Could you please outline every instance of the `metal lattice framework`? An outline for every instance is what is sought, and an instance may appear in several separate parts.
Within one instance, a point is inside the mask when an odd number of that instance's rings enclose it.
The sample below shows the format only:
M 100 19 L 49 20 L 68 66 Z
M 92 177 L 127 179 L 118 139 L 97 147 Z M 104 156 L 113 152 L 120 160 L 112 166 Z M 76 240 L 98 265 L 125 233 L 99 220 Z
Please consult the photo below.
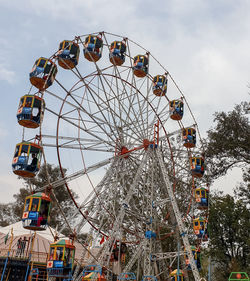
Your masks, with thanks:
M 62 174 L 62 179 L 49 184 L 56 188 L 64 183 L 75 206 L 75 213 L 65 214 L 68 224 L 79 233 L 89 231 L 91 238 L 97 245 L 101 239 L 105 240 L 93 261 L 118 274 L 122 272 L 136 271 L 138 278 L 143 275 L 152 275 L 168 281 L 170 271 L 176 267 L 178 255 L 181 257 L 180 267 L 185 271 L 185 263 L 183 259 L 184 247 L 189 259 L 194 280 L 199 281 L 200 277 L 189 245 L 196 240 L 192 226 L 192 218 L 197 212 L 193 199 L 194 185 L 203 185 L 203 179 L 196 180 L 191 176 L 189 158 L 196 153 L 202 153 L 202 146 L 196 121 L 183 94 L 167 70 L 145 49 L 127 38 L 104 32 L 92 34 L 101 36 L 104 43 L 102 57 L 98 62 L 88 61 L 81 57 L 78 65 L 71 70 L 60 69 L 52 87 L 42 92 L 46 103 L 45 119 L 41 131 L 41 136 L 46 156 L 55 148 Z M 110 44 L 115 40 L 124 41 L 127 47 L 125 63 L 118 67 L 109 61 Z M 149 73 L 141 79 L 133 74 L 133 57 L 139 54 L 147 54 L 149 61 Z M 171 99 L 183 100 L 185 108 L 184 117 L 180 122 L 170 119 L 169 103 Z M 153 94 L 152 87 L 153 77 L 158 74 L 165 75 L 168 79 L 167 94 L 160 96 Z M 193 127 L 197 132 L 197 148 L 184 148 L 182 141 L 182 128 Z M 123 241 L 127 246 L 127 261 L 121 261 L 121 254 L 116 262 L 112 261 L 114 241 Z M 84 38 L 88 35 L 76 36 L 74 41 L 84 48 Z M 81 273 L 76 269 L 73 280 L 80 280 Z M 176 247 L 179 240 L 182 246 L 179 255 Z M 57 52 L 50 58 L 57 60 Z M 51 125 L 52 120 L 57 120 L 57 124 Z M 68 168 L 66 175 L 63 168 Z

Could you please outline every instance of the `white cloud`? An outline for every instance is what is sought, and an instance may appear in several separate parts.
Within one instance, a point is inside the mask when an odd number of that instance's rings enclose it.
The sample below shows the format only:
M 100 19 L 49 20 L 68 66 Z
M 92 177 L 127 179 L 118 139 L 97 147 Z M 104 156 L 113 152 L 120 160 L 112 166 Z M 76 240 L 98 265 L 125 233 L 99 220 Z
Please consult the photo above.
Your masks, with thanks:
M 22 186 L 22 181 L 17 178 L 17 176 L 12 173 L 11 169 L 11 165 L 9 165 L 10 167 L 9 171 L 3 170 L 2 171 L 0 175 L 0 182 L 1 190 L 0 203 L 7 203 L 13 201 L 14 201 L 13 195 L 17 193 Z
M 1 64 L 0 65 L 0 80 L 5 81 L 11 84 L 13 84 L 15 80 L 14 81 L 15 76 L 15 72 L 11 70 L 8 69 L 5 65 Z
M 212 187 L 214 191 L 215 190 L 220 190 L 224 192 L 224 193 L 228 193 L 232 195 L 233 195 L 233 192 L 236 186 L 238 186 L 241 181 L 242 173 L 242 172 L 239 168 L 235 168 L 230 171 L 223 177 L 218 179 L 214 182 Z
M 0 141 L 1 141 L 7 136 L 8 136 L 9 133 L 8 133 L 7 129 L 3 127 L 1 123 L 0 124 Z

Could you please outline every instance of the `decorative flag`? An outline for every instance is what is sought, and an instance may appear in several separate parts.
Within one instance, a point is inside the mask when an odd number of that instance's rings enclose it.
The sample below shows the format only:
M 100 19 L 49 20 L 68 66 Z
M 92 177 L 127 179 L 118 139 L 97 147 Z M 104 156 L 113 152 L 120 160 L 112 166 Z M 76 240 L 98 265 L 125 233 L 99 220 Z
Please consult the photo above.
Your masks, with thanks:
M 100 245 L 103 244 L 105 240 L 104 236 L 102 236 L 102 238 L 100 242 Z
M 9 233 L 7 233 L 7 234 L 4 238 L 4 243 L 6 244 L 8 239 Z
M 47 267 L 50 268 L 54 267 L 53 266 L 53 261 L 48 261 L 47 263 Z

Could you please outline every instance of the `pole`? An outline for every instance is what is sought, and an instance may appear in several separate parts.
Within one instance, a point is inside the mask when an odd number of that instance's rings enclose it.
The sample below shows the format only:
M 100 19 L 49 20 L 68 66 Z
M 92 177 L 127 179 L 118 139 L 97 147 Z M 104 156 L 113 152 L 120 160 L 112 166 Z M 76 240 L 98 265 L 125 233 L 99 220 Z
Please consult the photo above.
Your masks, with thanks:
M 3 281 L 4 276 L 8 261 L 8 260 L 10 253 L 13 240 L 13 227 L 11 230 L 11 239 L 7 255 L 5 262 L 3 271 L 1 277 L 1 281 Z
M 211 256 L 209 256 L 209 262 L 208 275 L 208 281 L 211 281 Z
M 34 233 L 34 236 L 32 238 L 31 248 L 29 256 L 27 268 L 26 272 L 25 279 L 24 281 L 27 281 L 29 270 L 29 266 L 32 254 L 34 242 L 36 234 L 36 230 Z
M 201 278 L 195 262 L 194 258 L 189 241 L 183 221 L 177 204 L 175 196 L 172 189 L 166 168 L 163 161 L 162 155 L 161 155 L 159 150 L 156 150 L 156 154 L 158 159 L 160 168 L 162 172 L 164 182 L 171 202 L 179 230 L 185 247 L 185 251 L 187 252 L 189 260 L 193 275 L 195 281 L 200 281 Z
M 177 281 L 179 281 L 180 266 L 180 242 L 178 237 L 178 255 L 177 270 Z

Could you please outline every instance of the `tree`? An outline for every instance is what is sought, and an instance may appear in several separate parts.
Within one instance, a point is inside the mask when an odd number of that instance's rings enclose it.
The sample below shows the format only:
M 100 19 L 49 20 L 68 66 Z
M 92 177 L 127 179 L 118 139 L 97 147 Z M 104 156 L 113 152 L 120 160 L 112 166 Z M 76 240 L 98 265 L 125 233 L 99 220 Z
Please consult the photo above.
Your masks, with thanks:
M 219 112 L 215 113 L 215 127 L 207 132 L 208 136 L 206 143 L 206 162 L 209 169 L 210 179 L 212 181 L 226 174 L 231 169 L 235 167 L 241 168 L 243 176 L 243 181 L 236 187 L 234 191 L 237 198 L 242 200 L 248 207 L 250 204 L 250 133 L 250 126 L 248 117 L 250 110 L 250 102 L 243 102 L 235 106 L 233 110 L 227 113 L 223 112 Z
M 215 113 L 214 121 L 216 124 L 214 128 L 208 131 L 208 140 L 206 143 L 206 162 L 209 163 L 209 167 L 213 178 L 217 178 L 221 176 L 226 174 L 228 170 L 234 167 L 238 167 L 242 168 L 245 174 L 246 172 L 245 166 L 250 164 L 250 126 L 249 121 L 247 115 L 250 109 L 250 103 L 243 102 L 240 104 L 235 106 L 233 110 L 227 113 L 223 112 L 219 112 Z
M 216 274 L 215 276 L 216 280 L 227 280 L 231 271 L 246 271 L 250 270 L 250 211 L 244 203 L 240 200 L 236 200 L 235 197 L 228 195 L 224 195 L 221 193 L 216 193 L 211 198 L 209 222 L 210 234 L 210 253 L 215 269 Z
M 16 215 L 14 213 L 14 208 L 13 203 L 9 203 L 7 204 L 0 204 L 0 226 L 3 227 L 4 227 L 17 221 L 18 219 Z
M 216 273 L 215 280 L 227 280 L 231 271 L 245 271 L 249 270 L 250 260 L 250 240 L 249 236 L 250 222 L 250 213 L 249 209 L 250 199 L 250 153 L 250 127 L 248 117 L 250 107 L 250 103 L 244 102 L 235 106 L 233 110 L 227 113 L 223 112 L 217 112 L 214 116 L 215 126 L 208 131 L 208 137 L 205 143 L 206 147 L 206 162 L 208 167 L 210 180 L 212 181 L 224 175 L 231 169 L 235 167 L 241 168 L 243 175 L 243 181 L 234 190 L 236 196 L 224 195 L 221 193 L 215 193 L 212 197 L 210 194 L 210 214 L 209 218 L 210 238 L 210 254 L 212 258 Z
M 238 185 L 235 190 L 235 195 L 239 198 L 246 204 L 249 206 L 250 206 L 250 168 L 248 167 L 249 168 L 245 168 L 243 174 L 243 182 Z
M 22 217 L 23 207 L 24 207 L 25 199 L 27 196 L 31 194 L 31 190 L 30 189 L 26 187 L 22 187 L 21 189 L 20 187 L 19 193 L 13 195 L 15 202 L 13 204 L 13 211 L 15 215 L 16 219 L 16 221 L 20 221 Z

